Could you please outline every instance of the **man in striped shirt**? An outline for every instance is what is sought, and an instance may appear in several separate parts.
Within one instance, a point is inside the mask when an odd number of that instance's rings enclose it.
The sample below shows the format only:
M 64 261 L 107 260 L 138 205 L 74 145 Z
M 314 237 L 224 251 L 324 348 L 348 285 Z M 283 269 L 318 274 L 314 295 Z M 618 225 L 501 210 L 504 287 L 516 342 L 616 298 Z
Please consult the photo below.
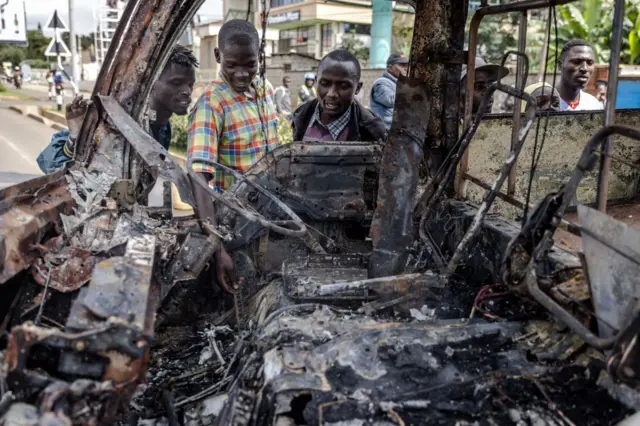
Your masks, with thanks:
M 218 46 L 215 50 L 216 59 L 221 66 L 220 77 L 212 82 L 197 102 L 189 120 L 188 147 L 188 157 L 194 171 L 201 174 L 216 191 L 229 188 L 234 179 L 214 166 L 218 163 L 243 173 L 266 154 L 277 147 L 277 114 L 273 100 L 273 91 L 270 85 L 257 76 L 259 61 L 259 38 L 256 28 L 245 20 L 230 20 L 223 25 L 218 36 Z M 232 292 L 232 287 L 237 287 L 231 259 L 223 246 L 216 256 L 217 280 L 225 290 Z M 216 221 L 214 208 L 211 198 L 204 189 L 194 185 L 194 194 L 196 201 L 196 211 L 199 218 L 215 225 Z

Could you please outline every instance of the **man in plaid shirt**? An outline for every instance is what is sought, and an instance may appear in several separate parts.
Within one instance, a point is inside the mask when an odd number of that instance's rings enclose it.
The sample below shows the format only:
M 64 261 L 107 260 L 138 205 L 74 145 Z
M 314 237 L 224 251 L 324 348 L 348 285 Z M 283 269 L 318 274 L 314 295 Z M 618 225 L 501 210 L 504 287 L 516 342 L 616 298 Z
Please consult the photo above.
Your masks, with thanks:
M 190 116 L 188 139 L 188 158 L 194 171 L 201 174 L 217 191 L 229 188 L 234 179 L 215 167 L 216 162 L 243 173 L 266 154 L 277 147 L 277 114 L 273 100 L 273 89 L 257 76 L 259 61 L 259 37 L 254 25 L 243 20 L 232 20 L 225 23 L 220 30 L 215 54 L 217 62 L 221 64 L 221 72 L 219 78 L 213 81 L 197 102 Z M 216 256 L 217 276 L 219 284 L 228 292 L 237 287 L 232 260 L 222 246 Z M 194 185 L 194 195 L 196 199 L 196 211 L 200 219 L 209 221 L 212 225 L 216 224 L 215 212 L 211 198 L 204 189 Z

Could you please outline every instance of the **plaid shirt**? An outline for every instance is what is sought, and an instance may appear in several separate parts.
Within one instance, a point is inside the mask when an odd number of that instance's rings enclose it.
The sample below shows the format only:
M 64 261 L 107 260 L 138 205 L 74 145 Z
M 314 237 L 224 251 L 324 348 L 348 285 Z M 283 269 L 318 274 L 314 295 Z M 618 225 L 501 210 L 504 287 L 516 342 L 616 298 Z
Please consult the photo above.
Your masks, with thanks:
M 269 152 L 278 146 L 277 127 L 277 114 L 273 99 L 273 89 L 267 81 L 265 97 L 263 82 L 257 75 L 252 84 L 257 96 L 253 97 L 236 93 L 222 77 L 212 82 L 197 102 L 189 118 L 188 133 L 188 159 L 193 161 L 192 166 L 194 171 L 214 175 L 212 185 L 214 190 L 227 189 L 234 183 L 234 177 L 215 168 L 215 164 L 219 163 L 243 173 Z
M 313 118 L 310 122 L 309 128 L 313 127 L 314 123 L 318 122 L 318 125 L 325 129 L 330 133 L 334 140 L 336 140 L 340 134 L 348 124 L 351 118 L 351 107 L 349 107 L 345 113 L 340 117 L 332 122 L 326 125 L 323 124 L 320 119 L 320 102 L 316 106 Z

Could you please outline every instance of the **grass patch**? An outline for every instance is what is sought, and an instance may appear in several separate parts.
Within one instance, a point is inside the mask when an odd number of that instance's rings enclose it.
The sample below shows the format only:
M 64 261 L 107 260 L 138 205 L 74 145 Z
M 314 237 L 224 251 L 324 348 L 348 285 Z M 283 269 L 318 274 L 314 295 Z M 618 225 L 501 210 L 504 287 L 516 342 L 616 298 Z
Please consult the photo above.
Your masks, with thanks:
M 34 100 L 37 99 L 30 96 L 24 94 L 19 91 L 11 90 L 5 90 L 4 92 L 0 92 L 0 96 L 14 98 L 22 100 Z
M 169 152 L 172 154 L 180 156 L 186 157 L 187 153 L 187 151 L 186 147 L 177 146 L 171 145 L 169 148 Z
M 47 110 L 57 113 L 62 114 L 64 115 L 66 112 L 66 105 L 63 105 L 61 111 L 58 111 L 57 106 L 52 106 L 47 108 Z

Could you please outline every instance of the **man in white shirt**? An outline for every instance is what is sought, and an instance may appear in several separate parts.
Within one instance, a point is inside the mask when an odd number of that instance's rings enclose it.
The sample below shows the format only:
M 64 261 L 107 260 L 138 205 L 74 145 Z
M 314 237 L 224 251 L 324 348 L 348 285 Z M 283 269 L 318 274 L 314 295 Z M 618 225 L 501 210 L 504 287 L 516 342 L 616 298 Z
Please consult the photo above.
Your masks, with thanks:
M 556 87 L 560 95 L 560 111 L 588 111 L 603 110 L 603 104 L 594 97 L 583 90 L 587 85 L 594 71 L 595 66 L 594 51 L 588 42 L 583 40 L 572 40 L 565 44 L 561 52 L 559 61 L 561 70 L 561 79 L 559 83 Z

